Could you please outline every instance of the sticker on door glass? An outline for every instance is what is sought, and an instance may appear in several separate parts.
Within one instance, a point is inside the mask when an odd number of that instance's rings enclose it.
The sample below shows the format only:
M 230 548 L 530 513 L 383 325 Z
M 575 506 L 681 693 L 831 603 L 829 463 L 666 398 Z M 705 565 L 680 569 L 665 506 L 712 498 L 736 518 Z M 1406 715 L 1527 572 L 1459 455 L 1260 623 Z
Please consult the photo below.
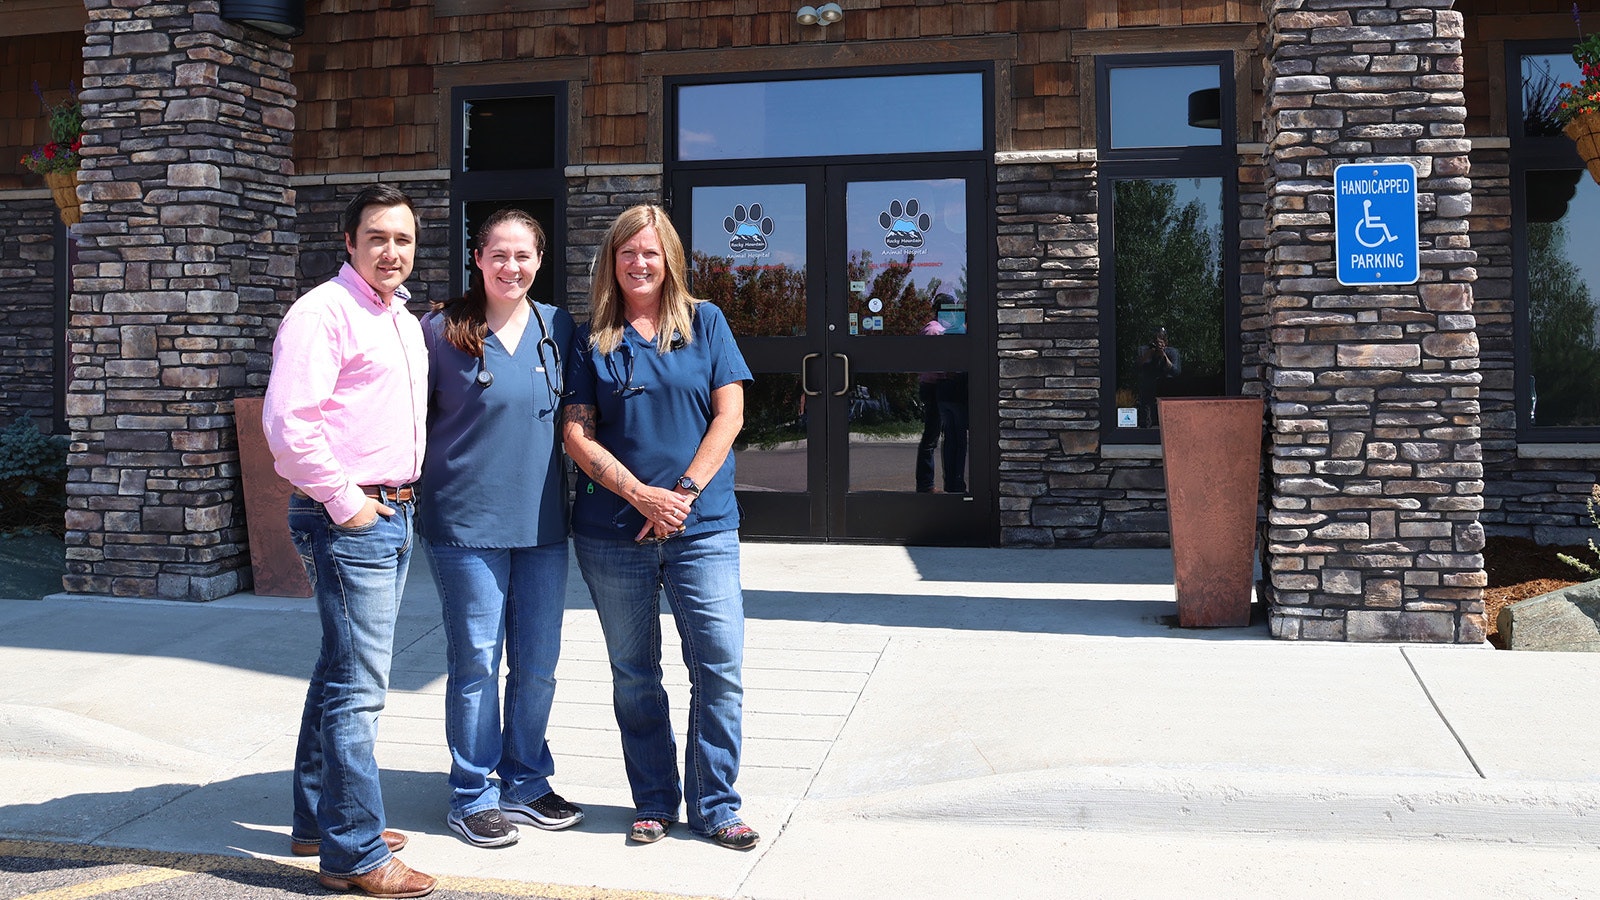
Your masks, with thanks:
M 768 236 L 772 235 L 775 227 L 772 218 L 765 216 L 759 202 L 748 206 L 742 204 L 734 206 L 733 215 L 724 218 L 723 227 L 728 234 L 730 254 L 734 258 L 755 258 L 768 255 Z
M 874 297 L 868 300 L 868 310 L 872 313 L 876 314 L 881 312 L 883 308 L 883 304 L 881 298 Z
M 885 229 L 884 244 L 887 249 L 920 249 L 925 244 L 923 235 L 931 226 L 931 218 L 926 212 L 920 212 L 920 202 L 915 198 L 909 198 L 903 203 L 898 199 L 892 200 L 887 210 L 879 214 L 879 223 Z

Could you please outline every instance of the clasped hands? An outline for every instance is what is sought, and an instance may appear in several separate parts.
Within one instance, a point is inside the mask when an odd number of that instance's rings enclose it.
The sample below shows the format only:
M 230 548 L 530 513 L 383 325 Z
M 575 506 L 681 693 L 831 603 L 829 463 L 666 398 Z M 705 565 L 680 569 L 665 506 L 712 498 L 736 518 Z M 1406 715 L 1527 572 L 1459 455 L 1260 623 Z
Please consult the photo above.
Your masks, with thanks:
M 686 491 L 678 488 L 671 489 L 646 486 L 640 488 L 632 504 L 647 520 L 635 538 L 636 543 L 658 542 L 682 533 L 695 497 Z

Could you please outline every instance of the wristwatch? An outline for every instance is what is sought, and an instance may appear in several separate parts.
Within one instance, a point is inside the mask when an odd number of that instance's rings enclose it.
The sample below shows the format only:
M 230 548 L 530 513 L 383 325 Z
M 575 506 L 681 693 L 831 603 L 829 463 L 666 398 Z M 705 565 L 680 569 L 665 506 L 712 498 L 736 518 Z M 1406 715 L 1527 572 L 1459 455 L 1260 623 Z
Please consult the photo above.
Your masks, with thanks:
M 697 497 L 700 495 L 702 489 L 690 476 L 684 475 L 677 481 L 677 486 Z

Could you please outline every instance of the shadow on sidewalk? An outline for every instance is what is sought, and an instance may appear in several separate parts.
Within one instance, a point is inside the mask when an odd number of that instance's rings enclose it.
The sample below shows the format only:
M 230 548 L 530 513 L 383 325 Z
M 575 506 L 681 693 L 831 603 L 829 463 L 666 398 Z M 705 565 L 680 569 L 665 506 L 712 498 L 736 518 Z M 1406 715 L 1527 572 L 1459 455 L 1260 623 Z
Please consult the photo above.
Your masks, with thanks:
M 1117 637 L 1170 638 L 1212 641 L 1270 640 L 1264 604 L 1253 602 L 1251 625 L 1237 628 L 1179 628 L 1176 624 L 1176 605 L 1171 601 L 1014 598 L 977 598 L 929 595 L 837 594 L 810 594 L 782 591 L 745 590 L 746 618 L 755 619 L 983 632 Z

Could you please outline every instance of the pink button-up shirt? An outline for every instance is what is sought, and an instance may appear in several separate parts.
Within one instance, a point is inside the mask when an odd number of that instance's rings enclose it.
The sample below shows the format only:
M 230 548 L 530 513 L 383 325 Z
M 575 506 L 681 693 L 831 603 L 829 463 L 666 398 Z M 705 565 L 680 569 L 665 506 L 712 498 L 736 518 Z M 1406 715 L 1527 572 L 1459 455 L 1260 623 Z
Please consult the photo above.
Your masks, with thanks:
M 335 523 L 348 521 L 365 503 L 362 485 L 406 485 L 418 479 L 424 454 L 427 377 L 427 355 L 419 323 L 404 304 L 409 297 L 403 286 L 386 306 L 371 286 L 346 262 L 337 275 L 296 300 L 281 322 L 274 345 L 272 372 L 264 401 L 263 423 L 277 472 L 307 495 L 322 503 Z

